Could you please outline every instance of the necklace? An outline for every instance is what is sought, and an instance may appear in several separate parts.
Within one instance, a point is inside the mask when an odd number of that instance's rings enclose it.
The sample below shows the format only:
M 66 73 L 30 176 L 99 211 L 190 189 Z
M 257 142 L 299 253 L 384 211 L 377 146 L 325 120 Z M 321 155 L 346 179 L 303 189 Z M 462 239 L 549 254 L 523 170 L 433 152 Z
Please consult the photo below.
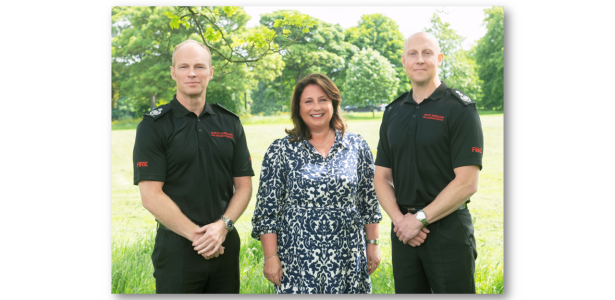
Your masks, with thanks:
M 326 142 L 321 145 L 318 146 L 314 144 L 312 144 L 315 148 L 317 147 L 319 148 L 325 145 L 330 141 L 331 135 L 331 130 L 329 130 L 329 132 L 328 137 Z

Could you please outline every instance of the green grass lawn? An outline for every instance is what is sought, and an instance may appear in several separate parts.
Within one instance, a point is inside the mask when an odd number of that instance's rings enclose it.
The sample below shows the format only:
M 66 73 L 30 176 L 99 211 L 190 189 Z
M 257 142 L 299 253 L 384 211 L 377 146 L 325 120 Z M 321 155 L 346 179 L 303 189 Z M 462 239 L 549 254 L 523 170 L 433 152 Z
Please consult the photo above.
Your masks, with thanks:
M 153 269 L 150 258 L 155 235 L 155 221 L 152 215 L 142 207 L 139 194 L 138 187 L 133 185 L 132 152 L 134 144 L 136 121 L 126 121 L 112 123 L 112 144 L 112 293 L 142 294 L 147 293 L 155 293 L 155 281 L 152 275 Z M 481 120 L 485 139 L 483 165 L 480 175 L 478 192 L 473 196 L 469 208 L 474 220 L 475 234 L 479 254 L 476 264 L 476 283 L 477 293 L 486 294 L 502 294 L 504 289 L 503 272 L 503 229 L 503 113 L 481 112 Z M 285 136 L 284 129 L 293 126 L 287 116 L 282 115 L 273 117 L 252 116 L 243 121 L 254 170 L 256 175 L 253 179 L 253 194 L 247 209 L 236 223 L 236 227 L 241 237 L 242 243 L 240 254 L 241 282 L 241 293 L 248 294 L 274 293 L 273 286 L 262 276 L 263 260 L 260 243 L 250 237 L 251 227 L 251 218 L 253 214 L 260 170 L 264 153 L 273 140 Z M 383 294 L 394 293 L 394 286 L 391 263 L 390 234 L 390 219 L 382 209 L 384 219 L 380 224 L 380 248 L 382 256 L 380 267 L 372 275 L 373 294 Z M 375 119 L 370 113 L 345 113 L 343 117 L 348 120 L 348 131 L 361 134 L 366 140 L 375 156 L 382 113 L 376 113 Z

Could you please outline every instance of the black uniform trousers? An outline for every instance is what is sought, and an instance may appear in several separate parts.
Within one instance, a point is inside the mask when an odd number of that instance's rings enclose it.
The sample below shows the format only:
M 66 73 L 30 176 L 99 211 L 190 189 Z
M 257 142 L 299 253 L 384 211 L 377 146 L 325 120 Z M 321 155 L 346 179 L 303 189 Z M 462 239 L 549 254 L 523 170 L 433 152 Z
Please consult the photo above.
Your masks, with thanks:
M 240 293 L 240 279 L 239 262 L 240 240 L 237 230 L 229 231 L 223 244 L 226 252 L 218 257 L 207 260 L 197 253 L 189 240 L 165 228 L 158 228 L 154 249 L 152 255 L 152 260 L 154 268 L 154 275 L 156 282 L 156 293 Z
M 403 244 L 395 234 L 393 223 L 391 229 L 392 261 L 396 293 L 476 293 L 474 275 L 477 253 L 472 218 L 467 208 L 454 211 L 454 212 L 440 220 L 426 227 L 430 230 L 424 243 L 417 247 Z

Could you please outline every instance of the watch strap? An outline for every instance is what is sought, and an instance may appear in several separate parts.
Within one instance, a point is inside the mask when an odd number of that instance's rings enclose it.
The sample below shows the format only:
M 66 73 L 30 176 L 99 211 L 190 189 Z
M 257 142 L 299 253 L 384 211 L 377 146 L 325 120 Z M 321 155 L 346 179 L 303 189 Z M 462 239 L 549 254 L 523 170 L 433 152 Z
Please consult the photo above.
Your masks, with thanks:
M 234 228 L 234 224 L 232 220 L 223 216 L 221 218 L 225 224 L 226 229 L 230 231 L 229 232 L 233 230 Z
M 379 243 L 378 239 L 374 239 L 376 240 L 366 240 L 366 243 L 369 244 L 373 244 L 378 245 Z
M 426 215 L 425 213 L 422 209 L 417 212 L 417 218 L 424 226 L 428 226 L 430 224 L 426 221 Z M 418 213 L 421 213 L 422 211 L 423 216 L 425 216 L 424 218 L 418 218 Z

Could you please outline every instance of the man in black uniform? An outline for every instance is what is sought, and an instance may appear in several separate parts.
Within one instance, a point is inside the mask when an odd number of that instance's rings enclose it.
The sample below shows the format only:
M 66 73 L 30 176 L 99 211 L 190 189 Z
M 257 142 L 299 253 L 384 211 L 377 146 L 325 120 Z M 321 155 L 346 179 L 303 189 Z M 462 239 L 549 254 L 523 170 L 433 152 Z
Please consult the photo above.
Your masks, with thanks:
M 421 32 L 410 36 L 405 43 L 402 62 L 413 88 L 388 105 L 382 120 L 377 156 L 374 183 L 379 202 L 390 217 L 393 224 L 391 233 L 393 269 L 396 293 L 475 293 L 474 272 L 477 254 L 472 219 L 466 204 L 477 189 L 479 171 L 482 167 L 483 136 L 480 120 L 474 102 L 458 90 L 451 89 L 438 79 L 437 70 L 443 59 L 437 40 L 430 34 Z
M 157 293 L 239 293 L 239 258 L 240 242 L 238 233 L 233 228 L 233 224 L 245 210 L 251 196 L 252 188 L 251 178 L 254 174 L 243 128 L 237 116 L 218 104 L 213 105 L 206 101 L 206 88 L 214 73 L 209 49 L 192 39 L 175 46 L 170 74 L 177 84 L 177 93 L 170 103 L 159 107 L 146 114 L 137 129 L 133 155 L 134 183 L 139 186 L 143 205 L 159 222 L 152 258 Z

